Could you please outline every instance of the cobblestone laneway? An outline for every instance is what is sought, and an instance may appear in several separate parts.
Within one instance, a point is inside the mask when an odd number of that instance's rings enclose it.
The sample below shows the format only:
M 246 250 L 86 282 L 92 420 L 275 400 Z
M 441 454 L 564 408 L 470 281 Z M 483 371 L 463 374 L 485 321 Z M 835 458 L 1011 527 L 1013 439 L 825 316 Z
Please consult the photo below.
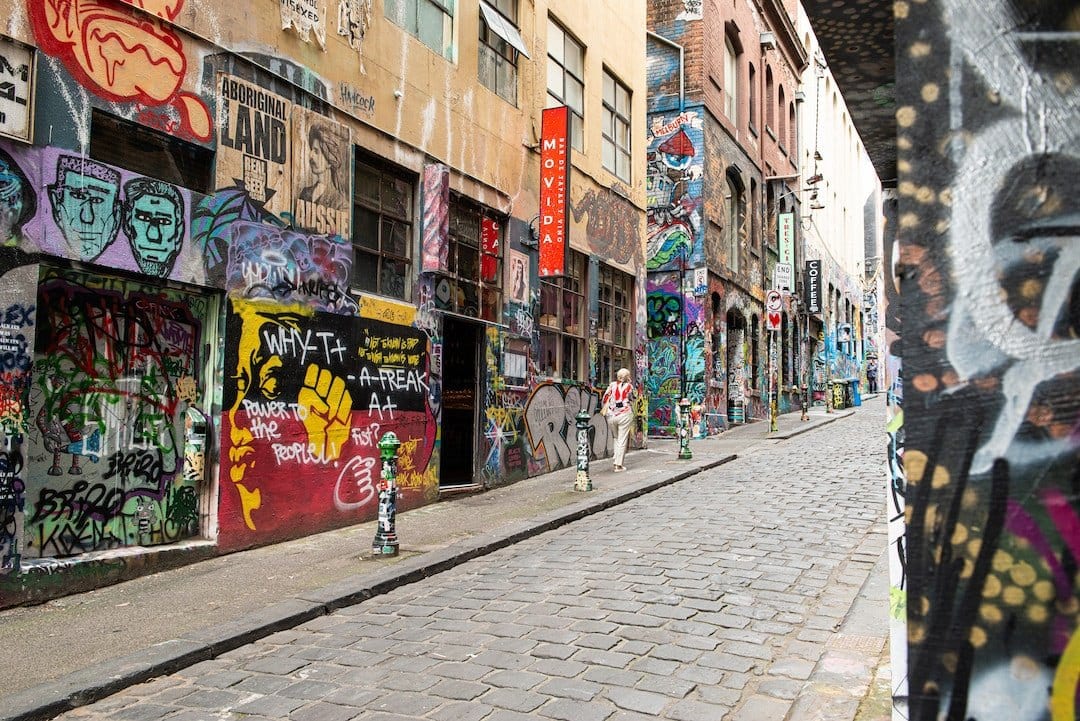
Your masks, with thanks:
M 544 718 L 572 721 L 628 721 L 650 718 L 708 721 L 779 721 L 785 717 L 884 547 L 883 434 L 880 415 L 864 411 L 784 442 L 759 444 L 747 457 L 364 603 L 278 634 L 166 678 L 158 679 L 64 715 L 61 719 L 167 719 L 171 721 L 287 719 L 318 721 L 434 719 L 440 721 L 515 721 Z

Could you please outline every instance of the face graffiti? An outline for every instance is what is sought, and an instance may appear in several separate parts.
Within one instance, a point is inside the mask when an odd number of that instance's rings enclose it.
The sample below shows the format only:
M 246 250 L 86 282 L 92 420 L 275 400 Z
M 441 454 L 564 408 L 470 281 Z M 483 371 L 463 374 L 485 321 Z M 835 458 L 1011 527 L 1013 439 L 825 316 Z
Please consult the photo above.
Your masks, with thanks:
M 181 248 L 185 229 L 183 200 L 178 192 L 169 184 L 147 178 L 136 178 L 124 184 L 123 226 L 137 264 L 144 273 L 166 278 Z
M 52 215 L 74 257 L 81 260 L 95 260 L 114 241 L 120 226 L 120 174 L 115 170 L 92 160 L 70 156 L 60 156 L 58 160 L 56 183 L 47 187 L 52 208 Z

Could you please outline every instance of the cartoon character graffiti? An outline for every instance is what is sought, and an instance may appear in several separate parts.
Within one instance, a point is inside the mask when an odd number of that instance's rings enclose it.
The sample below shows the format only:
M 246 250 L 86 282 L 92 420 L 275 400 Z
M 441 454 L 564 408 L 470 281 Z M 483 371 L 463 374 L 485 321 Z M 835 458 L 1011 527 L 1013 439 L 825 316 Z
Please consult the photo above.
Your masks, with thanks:
M 148 178 L 135 178 L 124 184 L 125 198 L 123 205 L 123 229 L 128 238 L 135 259 L 140 269 L 145 273 L 160 277 L 167 277 L 182 246 L 185 228 L 183 199 L 178 191 L 168 183 Z
M 115 239 L 120 226 L 120 175 L 118 171 L 98 162 L 82 157 L 62 155 L 58 157 L 55 183 L 47 187 L 53 218 L 75 259 L 89 261 L 97 259 Z
M 17 244 L 21 236 L 22 228 L 37 213 L 36 197 L 31 183 L 18 165 L 8 153 L 0 148 L 0 246 Z
M 116 102 L 133 102 L 175 113 L 178 132 L 205 141 L 210 140 L 212 125 L 209 110 L 200 98 L 180 89 L 187 73 L 187 61 L 180 36 L 163 21 L 173 21 L 180 12 L 185 0 L 128 0 L 128 4 L 139 8 L 149 15 L 99 0 L 28 0 L 27 4 L 38 41 L 43 51 L 58 58 L 83 86 L 105 99 Z

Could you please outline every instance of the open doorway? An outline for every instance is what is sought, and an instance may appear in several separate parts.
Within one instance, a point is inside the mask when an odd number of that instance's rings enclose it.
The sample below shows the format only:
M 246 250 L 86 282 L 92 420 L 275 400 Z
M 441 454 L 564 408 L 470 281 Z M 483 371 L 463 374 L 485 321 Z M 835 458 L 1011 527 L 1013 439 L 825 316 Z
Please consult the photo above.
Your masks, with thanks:
M 439 485 L 441 490 L 461 489 L 475 485 L 477 409 L 480 325 L 447 315 L 444 319 L 442 432 Z

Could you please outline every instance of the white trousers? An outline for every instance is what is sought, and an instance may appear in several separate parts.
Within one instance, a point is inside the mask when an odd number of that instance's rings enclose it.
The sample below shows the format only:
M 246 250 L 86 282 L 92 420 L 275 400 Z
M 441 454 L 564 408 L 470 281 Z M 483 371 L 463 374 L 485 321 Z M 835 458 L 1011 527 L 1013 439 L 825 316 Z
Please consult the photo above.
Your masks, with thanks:
M 628 444 L 630 431 L 634 418 L 633 412 L 627 411 L 619 414 L 611 414 L 607 416 L 608 424 L 615 441 L 614 447 L 613 464 L 617 466 L 624 466 L 624 459 Z

